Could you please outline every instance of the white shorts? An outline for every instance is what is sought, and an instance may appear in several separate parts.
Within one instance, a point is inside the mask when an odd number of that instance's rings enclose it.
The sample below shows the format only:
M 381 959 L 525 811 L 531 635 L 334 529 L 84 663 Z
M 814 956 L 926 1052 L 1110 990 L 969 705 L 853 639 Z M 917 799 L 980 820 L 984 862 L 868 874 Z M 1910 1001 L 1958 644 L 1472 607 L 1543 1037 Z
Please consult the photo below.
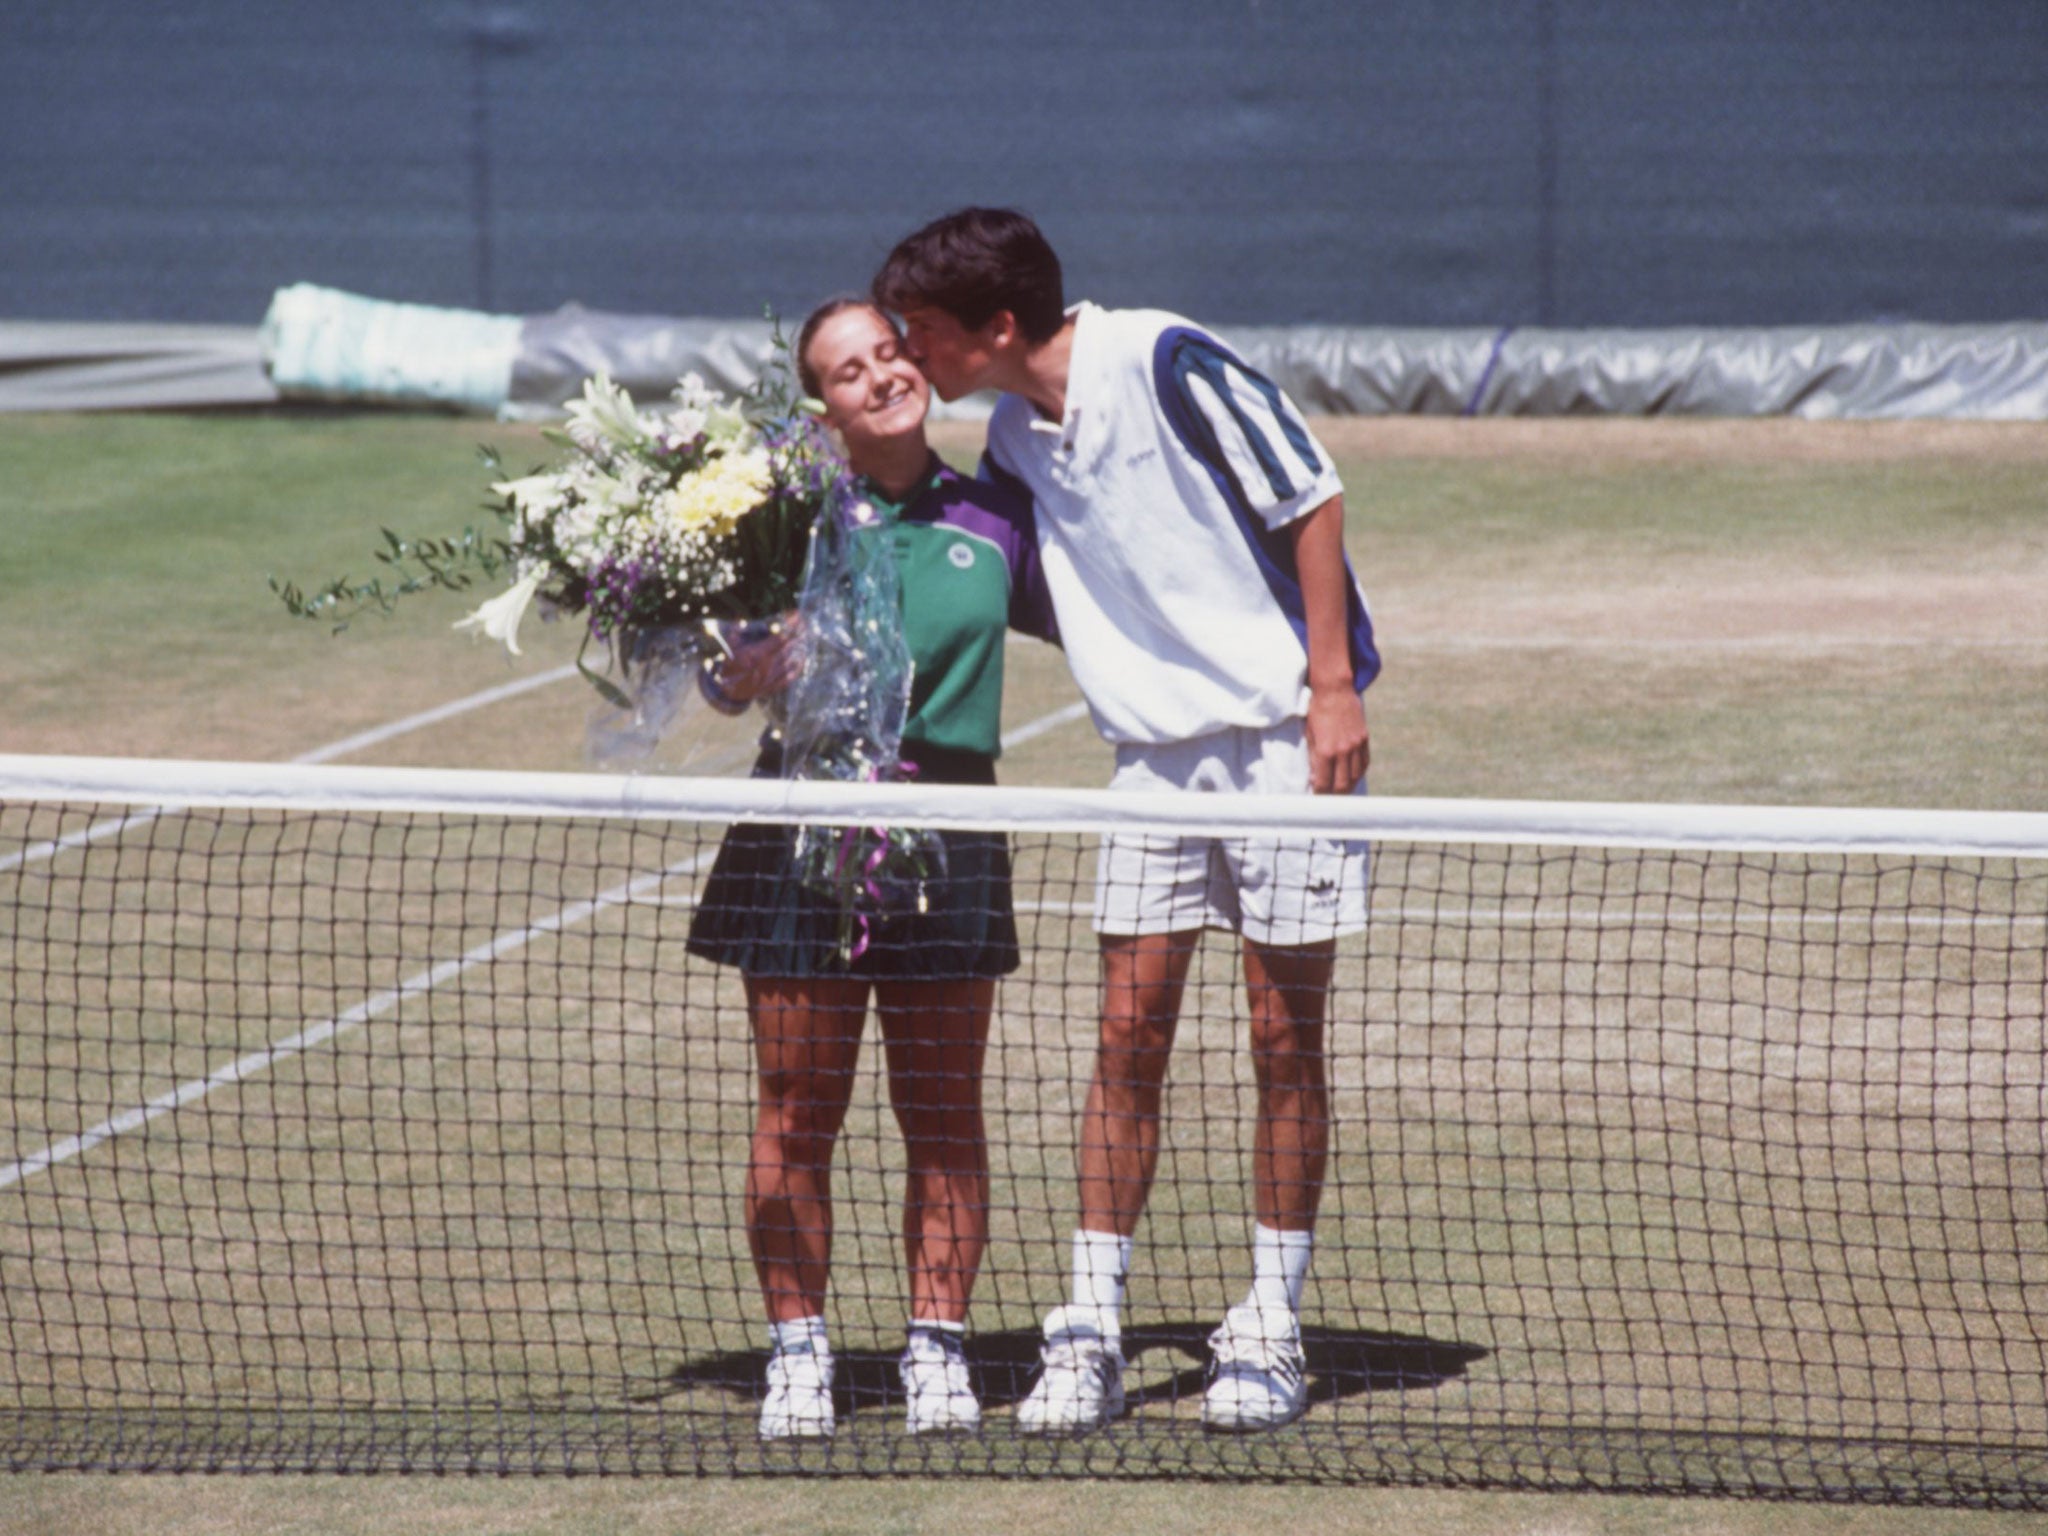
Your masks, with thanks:
M 1257 839 L 1124 833 L 1104 836 L 1099 852 L 1094 924 L 1099 935 L 1122 936 L 1178 932 L 1208 927 L 1237 931 L 1252 942 L 1278 947 L 1299 947 L 1362 931 L 1366 925 L 1369 866 L 1368 843 L 1291 835 Z M 1111 788 L 1257 794 L 1308 794 L 1309 769 L 1301 719 L 1268 728 L 1234 728 L 1179 743 L 1119 745 Z

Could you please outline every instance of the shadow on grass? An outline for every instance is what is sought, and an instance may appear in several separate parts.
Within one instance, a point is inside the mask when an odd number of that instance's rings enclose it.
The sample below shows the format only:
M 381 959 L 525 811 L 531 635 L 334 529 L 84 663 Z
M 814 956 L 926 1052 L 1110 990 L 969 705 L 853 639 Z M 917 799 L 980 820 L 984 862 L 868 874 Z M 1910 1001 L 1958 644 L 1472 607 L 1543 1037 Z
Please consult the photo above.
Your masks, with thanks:
M 1459 1376 L 1490 1352 L 1479 1346 L 1369 1330 L 1310 1328 L 1303 1331 L 1311 1404 L 1330 1403 L 1366 1393 L 1433 1388 Z M 1124 1335 L 1130 1408 L 1188 1400 L 1201 1394 L 1211 1325 L 1189 1321 L 1134 1327 Z M 1027 1393 L 1036 1375 L 1041 1337 L 1034 1329 L 969 1335 L 967 1350 L 976 1394 L 989 1409 L 1013 1405 Z M 682 1362 L 640 1400 L 650 1401 L 685 1392 L 714 1388 L 750 1400 L 759 1398 L 767 1364 L 765 1351 L 730 1351 Z M 837 1351 L 834 1398 L 839 1411 L 851 1413 L 899 1402 L 902 1396 L 895 1351 Z M 1160 1376 L 1161 1356 L 1188 1363 Z

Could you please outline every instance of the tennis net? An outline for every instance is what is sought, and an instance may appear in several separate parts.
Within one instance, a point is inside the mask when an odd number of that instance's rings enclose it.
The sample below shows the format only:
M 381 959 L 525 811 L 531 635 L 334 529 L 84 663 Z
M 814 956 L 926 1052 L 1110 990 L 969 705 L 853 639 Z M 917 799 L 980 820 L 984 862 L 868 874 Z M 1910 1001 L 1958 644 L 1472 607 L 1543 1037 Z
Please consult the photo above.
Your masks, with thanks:
M 0 961 L 7 1122 L 0 1150 L 0 1455 L 8 1468 L 1175 1477 L 1653 1491 L 2048 1508 L 2048 816 L 1212 797 L 0 757 Z M 908 1436 L 895 1364 L 903 1342 L 902 1147 L 871 1038 L 839 1143 L 829 1323 L 838 1357 L 839 1433 L 817 1444 L 756 1439 L 767 1336 L 743 1223 L 756 1076 L 741 980 L 684 947 L 698 892 L 727 826 L 754 821 L 1001 829 L 1011 856 L 1023 965 L 1000 983 L 986 1068 L 990 1241 L 968 1324 L 980 1433 Z M 1166 1095 L 1162 1162 L 1129 1280 L 1127 1415 L 1094 1435 L 1048 1439 L 1015 1432 L 1045 1313 L 1065 1299 L 1079 1110 L 1093 1066 L 1100 995 L 1093 912 L 1096 842 L 1109 831 L 1164 837 L 1327 838 L 1371 844 L 1370 925 L 1340 942 L 1327 1012 L 1332 1152 L 1302 1321 L 1312 1401 L 1300 1421 L 1262 1436 L 1205 1434 L 1200 1414 L 1206 1336 L 1248 1281 L 1253 1076 L 1238 948 L 1211 932 L 1193 962 Z

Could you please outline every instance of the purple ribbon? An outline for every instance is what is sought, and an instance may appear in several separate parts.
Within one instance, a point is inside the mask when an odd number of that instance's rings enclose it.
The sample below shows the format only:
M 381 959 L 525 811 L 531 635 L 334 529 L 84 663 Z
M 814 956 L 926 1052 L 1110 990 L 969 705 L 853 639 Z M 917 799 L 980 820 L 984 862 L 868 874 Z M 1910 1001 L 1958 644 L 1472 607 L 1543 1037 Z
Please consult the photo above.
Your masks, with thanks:
M 882 904 L 883 892 L 876 875 L 888 855 L 888 827 L 882 823 L 866 827 L 852 826 L 843 829 L 834 867 L 835 880 L 843 880 L 849 866 L 857 857 L 859 841 L 864 832 L 871 832 L 877 841 L 861 869 L 855 889 L 877 907 Z M 856 907 L 850 914 L 858 933 L 846 956 L 849 965 L 865 954 L 871 942 L 871 924 L 867 913 Z M 895 767 L 895 777 L 906 780 L 916 777 L 918 770 L 915 762 L 901 761 Z M 880 782 L 881 771 L 873 764 L 867 767 L 861 782 Z

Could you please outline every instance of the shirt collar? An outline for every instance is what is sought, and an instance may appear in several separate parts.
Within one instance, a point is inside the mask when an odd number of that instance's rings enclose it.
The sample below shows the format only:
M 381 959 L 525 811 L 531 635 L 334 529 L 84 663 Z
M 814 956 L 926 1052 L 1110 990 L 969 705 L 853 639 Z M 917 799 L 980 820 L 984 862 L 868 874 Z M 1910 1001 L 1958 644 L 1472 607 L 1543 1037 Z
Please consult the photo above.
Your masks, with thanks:
M 874 482 L 865 476 L 858 477 L 859 487 L 864 497 L 889 521 L 894 522 L 908 513 L 932 492 L 940 488 L 955 472 L 934 452 L 929 453 L 924 473 L 902 502 L 889 499 Z
M 1079 416 L 1086 407 L 1083 387 L 1091 377 L 1086 371 L 1092 359 L 1096 318 L 1101 314 L 1100 307 L 1089 301 L 1081 301 L 1067 308 L 1065 314 L 1074 321 L 1075 329 L 1069 355 L 1062 420 L 1056 422 L 1043 417 L 1034 409 L 1029 413 L 1029 430 L 1059 438 L 1063 446 L 1071 448 L 1077 431 Z

